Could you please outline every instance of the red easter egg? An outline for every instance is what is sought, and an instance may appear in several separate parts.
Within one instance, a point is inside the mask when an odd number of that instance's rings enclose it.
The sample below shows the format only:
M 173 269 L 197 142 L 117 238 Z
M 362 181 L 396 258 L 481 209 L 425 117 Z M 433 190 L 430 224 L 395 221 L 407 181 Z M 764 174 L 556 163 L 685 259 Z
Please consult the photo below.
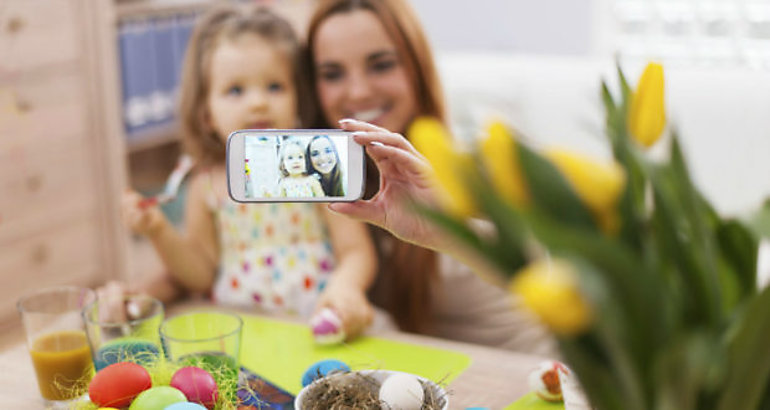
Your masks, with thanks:
M 102 407 L 114 407 L 118 408 L 128 406 L 135 397 L 152 386 L 151 378 L 147 370 L 137 364 L 129 362 L 119 362 L 108 366 L 96 373 L 89 385 L 89 396 L 91 401 Z
M 200 403 L 210 409 L 214 407 L 218 397 L 218 389 L 215 380 L 211 374 L 205 370 L 198 367 L 189 366 L 180 369 L 174 373 L 170 382 L 170 386 L 180 390 L 190 402 Z

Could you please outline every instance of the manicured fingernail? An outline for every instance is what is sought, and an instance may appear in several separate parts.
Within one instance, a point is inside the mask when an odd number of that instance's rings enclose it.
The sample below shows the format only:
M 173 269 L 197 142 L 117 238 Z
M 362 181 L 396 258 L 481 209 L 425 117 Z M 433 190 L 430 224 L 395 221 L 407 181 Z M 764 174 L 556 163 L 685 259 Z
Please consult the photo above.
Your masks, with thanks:
M 355 122 L 355 120 L 350 118 L 345 118 L 338 121 L 340 123 L 348 123 Z
M 375 146 L 384 146 L 386 145 L 378 141 L 372 141 L 371 140 L 370 145 Z

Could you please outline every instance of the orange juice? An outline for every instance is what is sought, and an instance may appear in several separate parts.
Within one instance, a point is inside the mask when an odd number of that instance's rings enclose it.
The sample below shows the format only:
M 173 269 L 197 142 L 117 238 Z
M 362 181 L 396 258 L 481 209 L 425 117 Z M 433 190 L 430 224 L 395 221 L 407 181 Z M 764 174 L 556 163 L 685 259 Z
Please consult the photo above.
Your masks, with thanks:
M 42 396 L 48 400 L 69 400 L 80 396 L 85 392 L 92 373 L 92 361 L 86 335 L 83 331 L 71 330 L 54 332 L 40 337 L 33 342 L 30 352 Z

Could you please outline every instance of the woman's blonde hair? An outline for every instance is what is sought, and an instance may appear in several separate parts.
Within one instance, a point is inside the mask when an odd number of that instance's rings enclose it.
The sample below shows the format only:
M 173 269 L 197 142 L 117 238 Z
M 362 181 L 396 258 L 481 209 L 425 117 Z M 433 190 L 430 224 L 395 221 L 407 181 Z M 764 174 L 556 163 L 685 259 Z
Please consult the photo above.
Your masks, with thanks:
M 210 85 L 210 62 L 215 49 L 224 41 L 234 41 L 245 35 L 255 35 L 276 46 L 285 53 L 291 63 L 297 96 L 297 113 L 302 124 L 308 124 L 315 116 L 313 112 L 315 107 L 310 96 L 310 86 L 304 52 L 293 28 L 289 22 L 282 17 L 265 8 L 226 6 L 217 6 L 199 18 L 188 43 L 181 76 L 179 103 L 179 117 L 183 142 L 186 150 L 200 163 L 207 164 L 218 163 L 225 160 L 225 145 L 222 136 L 217 135 L 211 127 L 206 102 Z
M 416 96 L 418 108 L 413 116 L 432 116 L 445 122 L 445 102 L 431 50 L 416 14 L 405 0 L 321 0 L 311 18 L 308 30 L 307 59 L 310 63 L 312 90 L 316 104 L 320 108 L 320 100 L 317 93 L 314 52 L 315 37 L 319 27 L 325 20 L 334 15 L 362 10 L 371 12 L 377 17 L 396 46 Z M 391 313 L 401 329 L 416 332 L 429 332 L 431 309 L 431 282 L 437 275 L 437 255 L 433 251 L 398 240 L 384 230 L 374 228 L 373 232 L 380 251 L 381 269 L 372 295 L 373 300 L 385 308 Z M 367 166 L 367 198 L 379 190 L 379 171 L 369 160 Z M 325 127 L 331 126 L 321 114 L 314 126 Z M 402 133 L 407 130 L 391 130 Z

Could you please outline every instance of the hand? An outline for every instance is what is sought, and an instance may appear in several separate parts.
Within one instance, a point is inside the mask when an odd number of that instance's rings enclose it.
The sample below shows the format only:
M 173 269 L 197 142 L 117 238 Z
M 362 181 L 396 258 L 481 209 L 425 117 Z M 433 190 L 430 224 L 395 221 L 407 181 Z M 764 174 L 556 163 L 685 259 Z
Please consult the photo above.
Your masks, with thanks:
M 125 304 L 126 296 L 133 293 L 125 284 L 115 281 L 110 281 L 105 286 L 96 289 L 99 306 L 98 318 L 101 322 L 120 323 L 126 322 L 131 315 L 129 310 L 137 308 Z
M 374 310 L 363 291 L 353 286 L 340 282 L 331 281 L 324 290 L 316 306 L 315 314 L 317 314 L 324 308 L 330 308 L 338 315 L 340 319 L 347 338 L 352 339 L 359 335 L 371 324 L 374 317 Z
M 430 167 L 426 159 L 401 135 L 364 122 L 348 119 L 340 121 L 342 129 L 355 132 L 352 136 L 356 142 L 363 145 L 380 172 L 380 189 L 370 200 L 361 200 L 351 203 L 335 203 L 328 205 L 331 210 L 378 226 L 389 231 L 402 240 L 426 247 L 435 248 L 438 235 L 435 228 L 423 217 L 410 207 L 409 201 L 426 204 L 434 204 L 435 196 Z
M 122 203 L 122 214 L 125 225 L 130 228 L 132 232 L 144 235 L 151 236 L 158 232 L 163 225 L 165 217 L 156 203 L 148 201 L 138 193 L 134 191 L 129 191 L 123 194 Z

